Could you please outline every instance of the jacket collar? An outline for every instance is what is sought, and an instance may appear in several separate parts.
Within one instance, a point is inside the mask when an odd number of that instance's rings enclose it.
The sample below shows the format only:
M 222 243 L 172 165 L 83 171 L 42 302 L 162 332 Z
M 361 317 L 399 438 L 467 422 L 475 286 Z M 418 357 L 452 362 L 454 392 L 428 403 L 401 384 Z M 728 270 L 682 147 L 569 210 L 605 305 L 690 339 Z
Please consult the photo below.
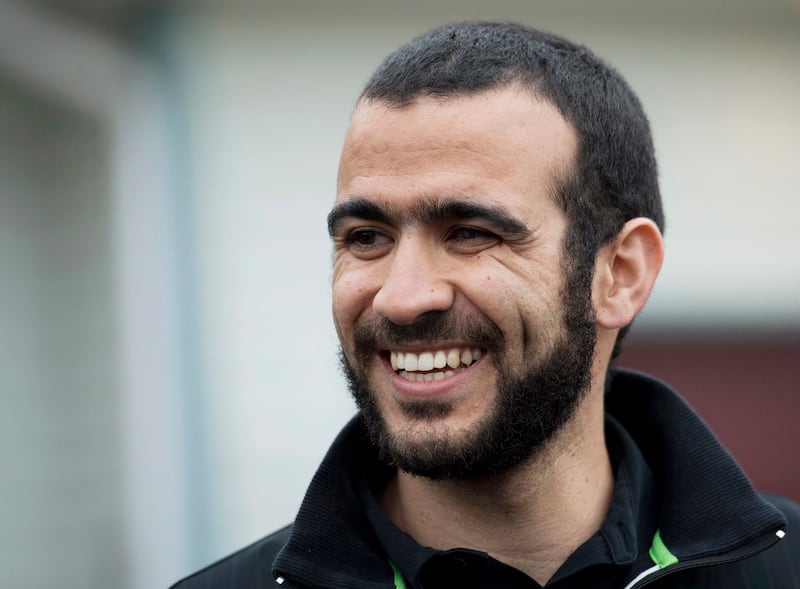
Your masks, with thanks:
M 672 554 L 681 561 L 701 558 L 735 550 L 765 535 L 786 527 L 786 520 L 778 510 L 761 498 L 736 462 L 696 413 L 668 386 L 649 376 L 625 370 L 617 370 L 612 376 L 611 386 L 606 398 L 606 411 L 614 415 L 633 438 L 648 462 L 660 491 L 659 514 L 660 538 Z
M 369 586 L 378 589 L 394 589 L 393 572 L 363 508 L 359 487 L 369 474 L 387 467 L 382 465 L 357 415 L 345 427 L 336 438 L 313 478 L 296 518 L 288 542 L 277 556 L 273 566 L 273 577 L 282 576 L 306 586 L 336 589 L 362 589 Z
M 612 376 L 610 389 L 606 397 L 606 410 L 618 420 L 635 441 L 652 470 L 660 496 L 659 516 L 660 538 L 671 553 L 681 561 L 702 558 L 736 550 L 786 525 L 783 515 L 758 495 L 738 465 L 692 409 L 670 388 L 653 378 L 626 370 L 616 370 Z M 310 587 L 324 586 L 339 589 L 355 589 L 369 586 L 378 589 L 393 589 L 393 571 L 365 512 L 359 496 L 359 483 L 377 470 L 384 469 L 356 416 L 339 434 L 314 477 L 298 513 L 290 538 L 274 562 L 273 573 Z

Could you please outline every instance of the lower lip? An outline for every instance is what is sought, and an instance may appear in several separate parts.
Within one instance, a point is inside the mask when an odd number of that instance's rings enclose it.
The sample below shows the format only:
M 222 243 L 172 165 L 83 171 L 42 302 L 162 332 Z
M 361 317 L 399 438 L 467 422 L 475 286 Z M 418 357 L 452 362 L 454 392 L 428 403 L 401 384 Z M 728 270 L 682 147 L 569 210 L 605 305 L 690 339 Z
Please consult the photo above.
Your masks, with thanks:
M 412 398 L 435 398 L 450 395 L 463 384 L 465 380 L 474 375 L 474 370 L 480 367 L 485 358 L 485 354 L 468 367 L 460 370 L 451 376 L 439 380 L 425 381 L 411 381 L 399 375 L 392 369 L 388 359 L 383 358 L 382 363 L 385 369 L 389 374 L 391 383 L 400 396 Z

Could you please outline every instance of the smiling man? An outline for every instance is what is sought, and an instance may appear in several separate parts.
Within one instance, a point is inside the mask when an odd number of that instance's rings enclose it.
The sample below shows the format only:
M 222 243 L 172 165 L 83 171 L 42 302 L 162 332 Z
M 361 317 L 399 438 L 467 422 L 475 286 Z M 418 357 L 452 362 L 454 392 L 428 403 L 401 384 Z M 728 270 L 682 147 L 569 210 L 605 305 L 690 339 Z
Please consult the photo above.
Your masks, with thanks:
M 360 413 L 337 438 L 313 481 L 294 524 L 185 580 L 179 587 L 408 588 L 527 587 L 799 587 L 798 507 L 783 499 L 761 497 L 699 419 L 674 392 L 654 379 L 609 368 L 625 332 L 648 298 L 661 266 L 663 217 L 649 126 L 637 99 L 619 75 L 584 48 L 557 37 L 512 24 L 468 23 L 439 28 L 398 49 L 376 71 L 357 103 L 343 147 L 335 203 L 327 221 L 334 248 L 333 317 L 341 343 L 342 366 Z

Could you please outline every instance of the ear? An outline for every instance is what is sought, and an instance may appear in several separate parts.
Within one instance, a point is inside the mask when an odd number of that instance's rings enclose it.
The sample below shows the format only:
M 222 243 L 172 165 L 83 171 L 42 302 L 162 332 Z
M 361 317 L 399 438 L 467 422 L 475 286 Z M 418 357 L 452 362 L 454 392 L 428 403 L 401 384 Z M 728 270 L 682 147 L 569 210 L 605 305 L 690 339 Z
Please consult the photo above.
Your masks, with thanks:
M 630 323 L 647 301 L 662 264 L 664 252 L 662 236 L 658 228 L 652 220 L 645 218 L 636 218 L 628 221 L 613 241 L 601 247 L 597 257 L 593 285 L 592 297 L 598 325 L 608 329 L 618 329 Z

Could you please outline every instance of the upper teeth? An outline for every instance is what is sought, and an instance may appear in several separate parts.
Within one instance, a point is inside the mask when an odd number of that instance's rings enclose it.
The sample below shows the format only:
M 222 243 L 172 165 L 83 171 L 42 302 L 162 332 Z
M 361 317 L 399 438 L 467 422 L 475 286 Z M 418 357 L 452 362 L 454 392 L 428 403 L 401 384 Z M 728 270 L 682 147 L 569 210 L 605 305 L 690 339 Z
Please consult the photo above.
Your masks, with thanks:
M 454 370 L 461 365 L 469 366 L 481 356 L 481 350 L 477 348 L 454 349 L 427 351 L 420 353 L 390 351 L 390 358 L 391 365 L 393 370 L 403 370 L 407 372 L 426 371 L 448 367 Z

